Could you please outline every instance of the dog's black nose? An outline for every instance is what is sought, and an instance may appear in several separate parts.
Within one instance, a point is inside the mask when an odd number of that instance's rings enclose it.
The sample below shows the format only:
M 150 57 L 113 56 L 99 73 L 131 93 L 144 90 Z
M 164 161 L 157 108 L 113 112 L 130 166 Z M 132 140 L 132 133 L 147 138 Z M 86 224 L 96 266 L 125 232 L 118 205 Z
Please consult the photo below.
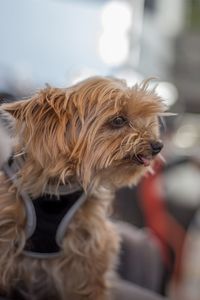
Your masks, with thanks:
M 151 144 L 152 154 L 152 155 L 156 155 L 157 154 L 161 151 L 163 147 L 163 143 L 159 141 L 151 141 L 150 146 Z

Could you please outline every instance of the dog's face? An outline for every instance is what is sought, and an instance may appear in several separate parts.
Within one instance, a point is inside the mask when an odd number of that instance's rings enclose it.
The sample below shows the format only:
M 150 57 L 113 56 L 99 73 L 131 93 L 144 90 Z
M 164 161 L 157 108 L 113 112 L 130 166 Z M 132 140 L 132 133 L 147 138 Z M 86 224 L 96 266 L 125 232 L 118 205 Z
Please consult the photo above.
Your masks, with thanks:
M 23 101 L 3 106 L 3 109 L 12 114 L 17 119 L 17 130 L 20 135 L 20 142 L 31 159 L 35 161 L 35 168 L 46 169 L 45 174 L 51 178 L 58 176 L 63 182 L 70 177 L 76 177 L 82 184 L 86 188 L 95 177 L 109 178 L 121 185 L 132 182 L 143 173 L 163 147 L 159 137 L 159 116 L 163 114 L 166 108 L 161 100 L 155 93 L 148 90 L 146 83 L 129 89 L 123 81 L 109 78 L 93 77 L 67 89 L 46 88 L 30 99 Z

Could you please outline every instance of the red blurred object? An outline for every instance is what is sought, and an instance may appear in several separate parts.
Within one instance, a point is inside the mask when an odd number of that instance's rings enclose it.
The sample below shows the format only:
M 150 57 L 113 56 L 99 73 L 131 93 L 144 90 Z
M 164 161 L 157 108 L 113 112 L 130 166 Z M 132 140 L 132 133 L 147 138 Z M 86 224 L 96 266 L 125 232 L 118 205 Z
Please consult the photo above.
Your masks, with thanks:
M 178 222 L 169 212 L 166 206 L 166 202 L 164 198 L 164 193 L 161 189 L 163 185 L 164 176 L 162 176 L 162 171 L 164 167 L 163 163 L 157 161 L 154 167 L 155 174 L 147 177 L 143 179 L 139 187 L 139 192 L 141 199 L 141 204 L 146 224 L 157 238 L 160 246 L 161 252 L 165 266 L 169 269 L 173 271 L 174 278 L 176 281 L 179 280 L 181 272 L 181 261 L 183 244 L 185 239 L 186 232 L 182 226 Z M 175 257 L 175 262 L 173 258 L 172 253 L 173 253 Z M 159 189 L 158 184 L 160 184 Z

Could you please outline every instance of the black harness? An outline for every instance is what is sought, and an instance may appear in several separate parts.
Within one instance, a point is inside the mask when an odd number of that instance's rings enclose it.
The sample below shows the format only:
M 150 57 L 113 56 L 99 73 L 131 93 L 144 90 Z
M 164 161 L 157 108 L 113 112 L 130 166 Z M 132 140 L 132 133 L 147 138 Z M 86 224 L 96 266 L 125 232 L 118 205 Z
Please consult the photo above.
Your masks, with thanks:
M 45 194 L 41 197 L 37 198 L 32 201 L 34 209 L 33 213 L 35 214 L 36 224 L 32 235 L 27 239 L 24 251 L 29 253 L 33 253 L 42 255 L 57 255 L 61 251 L 63 235 L 67 229 L 65 225 L 64 227 L 62 225 L 67 215 L 70 210 L 75 204 L 82 194 L 82 191 L 78 191 L 71 194 L 67 195 L 60 196 L 59 199 L 54 195 Z
M 26 255 L 38 258 L 48 258 L 55 257 L 61 254 L 62 250 L 62 242 L 67 230 L 67 228 L 73 217 L 78 210 L 86 200 L 86 195 L 79 185 L 71 185 L 67 186 L 62 186 L 61 194 L 57 195 L 51 193 L 50 188 L 41 196 L 33 200 L 28 194 L 23 191 L 19 191 L 25 206 L 27 219 L 26 220 L 26 243 L 23 252 Z M 20 169 L 22 162 L 18 159 L 11 158 L 8 162 L 4 164 L 2 168 L 4 172 L 14 184 L 17 188 L 16 174 Z

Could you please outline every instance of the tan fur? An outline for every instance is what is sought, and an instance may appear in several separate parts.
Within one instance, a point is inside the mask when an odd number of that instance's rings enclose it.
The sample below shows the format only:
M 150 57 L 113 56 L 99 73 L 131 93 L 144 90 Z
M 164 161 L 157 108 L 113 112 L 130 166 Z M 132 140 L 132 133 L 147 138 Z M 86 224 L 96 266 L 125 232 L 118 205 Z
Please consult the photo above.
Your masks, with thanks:
M 48 87 L 40 91 L 30 99 L 2 106 L 3 110 L 12 115 L 16 120 L 16 132 L 19 142 L 15 149 L 16 153 L 25 153 L 25 162 L 18 175 L 18 191 L 3 174 L 1 174 L 0 193 L 0 290 L 8 294 L 16 287 L 24 293 L 24 299 L 103 300 L 108 299 L 108 289 L 109 275 L 115 267 L 120 240 L 114 226 L 109 219 L 111 203 L 115 189 L 125 185 L 136 184 L 139 179 L 147 170 L 143 165 L 139 165 L 127 157 L 139 154 L 150 157 L 150 141 L 159 139 L 158 119 L 159 115 L 164 113 L 165 107 L 162 101 L 153 91 L 149 91 L 147 82 L 129 89 L 123 81 L 110 78 L 94 77 L 66 89 L 61 89 Z M 58 258 L 42 260 L 26 257 L 22 252 L 25 242 L 24 230 L 26 219 L 24 206 L 18 192 L 22 189 L 34 197 L 43 193 L 48 183 L 56 185 L 77 182 L 82 185 L 86 192 L 93 182 L 93 189 L 84 205 L 76 214 L 68 229 L 66 236 L 63 242 L 63 253 Z M 111 121 L 114 117 L 122 115 L 128 119 L 128 124 L 120 128 L 112 128 Z

